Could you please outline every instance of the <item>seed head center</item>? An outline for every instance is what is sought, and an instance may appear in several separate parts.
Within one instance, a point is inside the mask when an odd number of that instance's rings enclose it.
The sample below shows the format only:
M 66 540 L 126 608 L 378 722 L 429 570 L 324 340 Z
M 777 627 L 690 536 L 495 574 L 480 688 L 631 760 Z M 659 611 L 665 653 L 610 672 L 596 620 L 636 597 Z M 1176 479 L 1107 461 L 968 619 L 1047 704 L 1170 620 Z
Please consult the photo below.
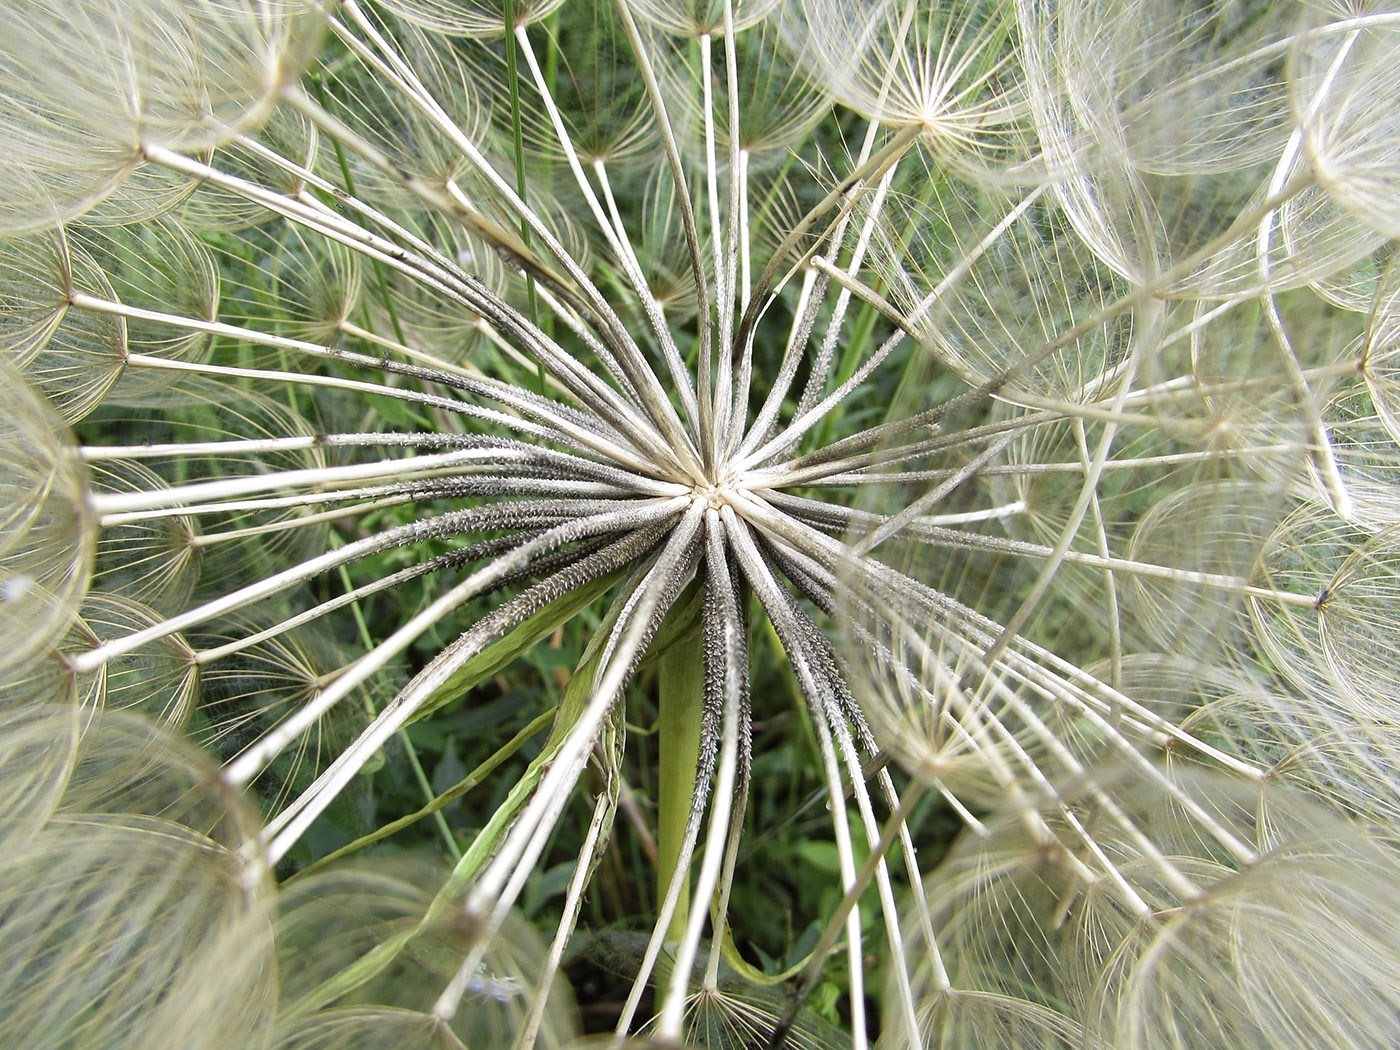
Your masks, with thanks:
M 734 479 L 730 478 L 725 478 L 719 481 L 706 481 L 697 483 L 692 486 L 693 498 L 705 501 L 710 509 L 719 510 L 723 507 L 734 503 L 736 486 Z

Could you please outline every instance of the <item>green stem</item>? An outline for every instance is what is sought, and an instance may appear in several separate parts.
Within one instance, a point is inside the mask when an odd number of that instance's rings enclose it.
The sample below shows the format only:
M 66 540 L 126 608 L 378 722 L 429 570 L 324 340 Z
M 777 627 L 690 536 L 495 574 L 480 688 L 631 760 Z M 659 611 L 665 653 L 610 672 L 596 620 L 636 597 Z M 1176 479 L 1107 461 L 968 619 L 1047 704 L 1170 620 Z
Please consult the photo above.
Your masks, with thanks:
M 503 18 L 505 26 L 505 50 L 513 144 L 513 156 L 516 175 L 516 192 L 522 200 L 526 199 L 526 186 L 523 151 L 523 131 L 520 101 L 520 85 L 517 53 L 515 0 L 503 0 Z M 538 326 L 539 315 L 536 289 L 533 275 L 526 273 L 528 314 L 532 324 Z M 541 361 L 538 365 L 538 393 L 542 396 L 546 395 L 547 386 L 544 366 Z M 529 223 L 522 217 L 520 226 L 522 239 L 527 246 L 530 242 Z
M 658 662 L 659 721 L 657 873 L 658 899 L 664 899 L 673 878 L 683 878 L 680 898 L 667 930 L 667 941 L 679 941 L 686 927 L 689 903 L 689 869 L 681 870 L 680 861 L 696 790 L 704 699 L 704 668 L 703 633 L 694 630 L 680 638 L 662 653 Z

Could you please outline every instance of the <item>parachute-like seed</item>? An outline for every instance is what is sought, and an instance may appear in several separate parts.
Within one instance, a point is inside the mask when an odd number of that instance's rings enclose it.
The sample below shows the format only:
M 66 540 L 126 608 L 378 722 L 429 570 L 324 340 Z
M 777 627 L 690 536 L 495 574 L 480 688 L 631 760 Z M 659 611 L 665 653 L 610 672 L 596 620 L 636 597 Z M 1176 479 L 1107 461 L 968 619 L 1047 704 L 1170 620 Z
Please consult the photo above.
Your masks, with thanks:
M 1400 745 L 1400 736 L 1393 721 L 1354 716 L 1348 711 L 1328 704 L 1304 703 L 1292 696 L 1264 693 L 1257 686 L 1252 690 L 1222 697 L 1191 712 L 1182 726 L 1200 737 L 1214 741 L 1234 740 L 1241 755 L 1268 770 L 1272 777 L 1293 786 L 1350 817 L 1381 827 L 1393 827 L 1400 809 L 1400 797 L 1390 776 Z
M 279 1029 L 271 1045 L 276 1050 L 467 1050 L 467 1045 L 457 1038 L 443 1021 L 428 1013 L 378 1006 L 353 1006 L 329 1010 L 286 1024 Z
M 90 257 L 105 281 L 101 288 L 79 285 L 77 290 L 96 298 L 106 295 L 105 302 L 163 314 L 175 314 L 198 321 L 213 321 L 219 312 L 219 283 L 211 253 L 192 235 L 183 223 L 162 217 L 139 225 L 69 227 L 71 250 Z M 150 355 L 170 360 L 202 362 L 208 357 L 211 341 L 210 333 L 194 329 L 179 330 L 157 320 L 117 314 L 108 320 L 120 319 L 125 340 L 120 353 Z M 140 406 L 160 401 L 164 392 L 174 385 L 179 373 L 137 369 L 123 370 L 116 386 L 103 397 L 114 403 Z
M 1393 259 L 1377 273 L 1368 298 L 1355 308 L 1369 310 L 1370 316 L 1365 341 L 1367 387 L 1375 409 L 1393 440 L 1400 435 L 1400 370 L 1397 366 L 1400 355 L 1400 263 Z
M 0 325 L 14 333 L 13 348 L 7 356 L 11 364 L 44 393 L 57 411 L 70 423 L 86 416 L 106 395 L 124 372 L 128 351 L 126 318 L 110 314 L 74 309 L 71 301 L 78 292 L 103 302 L 115 300 L 116 294 L 97 260 L 60 230 L 0 244 L 0 271 L 6 275 L 5 298 L 0 304 Z
M 1199 272 L 1189 279 L 1192 288 L 1209 297 L 1231 288 L 1296 280 L 1291 259 L 1261 259 L 1241 246 L 1253 243 L 1259 225 L 1238 222 L 1293 177 L 1303 181 L 1283 70 L 1290 42 L 1288 21 L 1214 2 L 1200 5 L 1127 1 L 1108 4 L 1020 5 L 1032 101 L 1049 168 L 1058 174 L 1054 189 L 1075 229 L 1107 264 L 1122 274 L 1149 281 L 1172 266 Z
M 1227 578 L 1248 564 L 1275 527 L 1279 513 L 1278 493 L 1271 486 L 1226 480 L 1193 485 L 1156 504 L 1135 528 L 1129 547 L 1131 559 L 1149 564 L 1174 564 L 1181 572 L 1176 578 L 1135 580 L 1124 597 L 1134 612 L 1141 638 L 1162 638 L 1170 651 L 1198 652 L 1232 628 L 1239 605 L 1238 589 L 1199 581 L 1195 574 Z
M 1151 1048 L 1185 1045 L 1272 1047 L 1297 1038 L 1319 1046 L 1379 1045 L 1378 1036 L 1393 1026 L 1395 1003 L 1374 965 L 1399 949 L 1387 921 L 1386 887 L 1395 878 L 1393 854 L 1281 784 L 1254 786 L 1186 770 L 1172 783 L 1206 805 L 1195 814 L 1120 772 L 1066 787 L 1033 829 L 1025 814 L 1014 810 L 990 826 L 987 839 L 955 854 L 924 890 L 935 912 L 938 948 L 919 970 L 933 987 L 972 988 L 1000 997 L 1030 997 L 1025 1020 L 1048 1024 L 1061 1009 L 1088 1024 L 1090 1045 Z M 1059 1038 L 1070 1038 L 1071 1021 L 1061 1018 Z
M 560 975 L 625 970 L 584 1016 L 653 1045 L 871 1047 L 1137 1050 L 1389 1046 L 1397 1041 L 1396 881 L 1397 346 L 1395 13 L 1332 2 L 671 0 L 26 1 L 0 13 L 0 229 L 0 730 L 0 1044 L 238 1049 L 568 1046 L 577 1026 Z M 790 917 L 749 910 L 773 879 L 793 894 Z M 375 862 L 429 840 L 452 866 Z M 185 728 L 194 747 L 129 712 Z M 269 871 L 283 876 L 274 931 Z
M 43 827 L 60 802 L 77 757 L 79 736 L 85 713 L 73 705 L 34 705 L 0 713 L 0 787 L 7 804 L 0 821 L 0 851 L 8 852 L 29 839 Z
M 256 137 L 241 136 L 219 147 L 209 158 L 224 171 L 233 176 L 294 196 L 306 187 L 308 174 L 316 167 L 321 142 L 315 129 L 304 117 L 278 106 L 258 128 Z M 208 183 L 196 181 L 196 190 L 180 205 L 179 216 L 192 230 L 202 233 L 234 231 L 269 222 L 275 214 L 243 196 Z M 98 208 L 99 217 L 106 208 Z M 91 215 L 85 221 L 94 222 Z
M 372 1007 L 378 1019 L 366 1022 L 370 1029 L 388 1031 L 402 1022 L 410 1031 L 419 1020 L 435 1016 L 444 1038 L 469 1046 L 508 1046 L 519 1036 L 538 994 L 544 998 L 537 1045 L 558 1050 L 574 1037 L 569 997 L 562 986 L 540 989 L 544 948 L 523 922 L 510 921 L 481 951 L 484 933 L 452 899 L 436 899 L 445 874 L 429 864 L 403 862 L 333 866 L 293 882 L 281 892 L 277 940 L 280 959 L 282 1036 L 289 1046 L 320 1045 L 315 1039 L 346 1038 L 353 1025 L 343 1019 L 349 1006 Z M 455 1011 L 434 1010 L 439 995 L 463 959 L 475 951 L 480 958 Z
M 1331 24 L 1319 16 L 1307 34 L 1300 34 L 1291 53 L 1293 106 L 1302 127 L 1305 146 L 1320 184 L 1350 211 L 1387 237 L 1400 236 L 1400 211 L 1396 208 L 1394 192 L 1400 173 L 1391 144 L 1399 127 L 1394 108 L 1384 103 L 1400 84 L 1393 60 L 1400 34 L 1395 12 L 1380 4 L 1339 5 L 1338 10 L 1354 17 Z M 1317 4 L 1316 15 L 1330 14 L 1330 4 Z
M 7 467 L 0 477 L 0 632 L 12 641 L 0 650 L 0 670 L 22 665 L 35 654 L 44 651 L 65 629 L 86 591 L 93 555 L 94 525 L 87 501 L 83 472 L 51 408 L 15 372 L 0 367 L 0 460 Z
M 726 32 L 726 18 L 737 32 L 754 27 L 773 12 L 780 0 L 743 0 L 727 5 L 720 0 L 631 0 L 631 5 L 638 16 L 664 32 L 681 37 L 718 36 Z M 726 7 L 731 8 L 726 17 Z
M 389 0 L 384 6 L 395 14 L 416 25 L 445 34 L 467 37 L 495 37 L 503 35 L 514 26 L 506 26 L 506 5 L 500 0 Z M 561 4 L 564 0 L 520 0 L 513 7 L 513 25 L 524 25 L 544 19 Z
M 69 703 L 85 711 L 86 718 L 101 710 L 135 710 L 148 719 L 175 728 L 181 728 L 195 708 L 199 695 L 199 674 L 192 648 L 178 635 L 167 637 L 85 674 L 75 673 L 70 658 L 111 639 L 122 637 L 160 622 L 163 616 L 138 601 L 107 592 L 89 591 L 70 629 L 50 653 L 0 676 L 0 706 L 19 708 L 29 705 Z
M 714 990 L 701 989 L 690 994 L 685 1005 L 685 1044 L 721 1050 L 756 1050 L 764 1044 L 774 1025 L 783 1014 L 783 995 L 779 989 L 763 989 L 732 975 L 721 979 Z M 841 1031 L 812 1010 L 804 1009 L 794 1020 L 786 1038 L 789 1045 L 800 1050 L 832 1050 L 845 1044 Z
M 1393 855 L 1344 828 L 1300 833 L 1294 824 L 1299 813 L 1275 797 L 1269 814 L 1286 828 L 1285 836 L 1249 870 L 1224 877 L 1198 899 L 1134 929 L 1107 961 L 1090 1015 L 1111 1046 L 1153 1048 L 1190 1044 L 1274 1047 L 1297 1040 L 1325 1047 L 1381 1046 L 1395 1029 L 1398 1006 L 1393 989 L 1378 976 L 1400 949 L 1391 934 L 1393 905 L 1384 889 L 1396 878 Z
M 98 536 L 93 588 L 122 594 L 167 616 L 188 605 L 199 575 L 202 553 L 196 539 L 200 532 L 197 517 L 178 514 L 130 516 L 118 522 L 105 522 Z M 165 486 L 160 476 L 139 460 L 94 462 L 89 467 L 91 487 L 97 492 L 147 491 Z
M 71 709 L 41 709 L 16 741 L 37 744 L 43 731 L 60 750 L 71 749 L 59 797 L 42 825 L 8 847 L 0 860 L 0 973 L 4 973 L 6 1010 L 0 1017 L 0 1036 L 7 1045 L 67 1047 L 105 1046 L 222 1048 L 261 1047 L 270 1027 L 274 1002 L 270 887 L 255 850 L 256 823 L 202 753 L 128 716 L 102 715 L 75 740 Z
M 902 1045 L 913 1047 L 954 1047 L 972 1045 L 997 1050 L 1067 1050 L 1088 1046 L 1100 1050 L 1103 1044 L 1084 1033 L 1079 1023 L 1052 1010 L 1027 1001 L 993 993 L 946 990 L 930 992 L 921 999 L 920 1029 L 912 1037 L 901 1031 L 898 1035 Z
M 1022 159 L 1030 146 L 1024 78 L 1018 53 L 1014 8 L 976 3 L 910 4 L 892 0 L 850 5 L 830 0 L 803 0 L 785 7 L 782 17 L 796 57 L 846 106 L 886 125 L 916 127 L 923 135 L 925 147 L 940 163 L 981 173 L 1004 169 Z
M 1136 333 L 1133 315 L 1105 310 L 1130 290 L 1076 238 L 1064 217 L 1040 199 L 1019 199 L 945 179 L 936 188 L 932 201 L 893 197 L 880 212 L 880 235 L 872 244 L 872 261 L 890 286 L 887 295 L 940 366 L 976 386 L 1014 369 L 1019 371 L 1004 393 L 1038 407 L 1055 399 L 1076 400 L 1102 396 L 1103 377 L 1124 361 Z M 1092 327 L 1053 353 L 1029 363 L 1025 358 L 1082 323 Z
M 25 0 L 9 8 L 0 63 L 5 98 L 4 137 L 9 145 L 0 161 L 0 184 L 4 198 L 0 227 L 9 232 L 23 232 L 72 218 L 108 194 L 141 163 L 146 146 L 197 149 L 224 141 L 263 118 L 278 91 L 297 75 L 315 43 L 318 19 L 313 6 L 290 0 L 235 0 L 225 3 L 146 0 L 138 4 L 103 2 L 74 7 L 45 0 Z

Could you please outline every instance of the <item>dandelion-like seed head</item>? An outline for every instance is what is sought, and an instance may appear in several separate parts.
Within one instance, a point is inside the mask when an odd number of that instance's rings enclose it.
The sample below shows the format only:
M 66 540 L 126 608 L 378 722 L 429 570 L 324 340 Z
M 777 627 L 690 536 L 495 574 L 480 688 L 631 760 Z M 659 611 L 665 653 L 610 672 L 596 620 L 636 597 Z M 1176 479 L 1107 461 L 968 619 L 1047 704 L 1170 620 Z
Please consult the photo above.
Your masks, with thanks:
M 1386 1047 L 1400 1039 L 1395 780 L 1400 590 L 1396 71 L 1398 14 L 1379 4 L 990 0 L 219 0 L 22 0 L 0 15 L 0 459 L 0 1044 L 195 1048 L 573 1047 L 581 1029 L 614 1032 L 614 1045 L 741 1047 Z

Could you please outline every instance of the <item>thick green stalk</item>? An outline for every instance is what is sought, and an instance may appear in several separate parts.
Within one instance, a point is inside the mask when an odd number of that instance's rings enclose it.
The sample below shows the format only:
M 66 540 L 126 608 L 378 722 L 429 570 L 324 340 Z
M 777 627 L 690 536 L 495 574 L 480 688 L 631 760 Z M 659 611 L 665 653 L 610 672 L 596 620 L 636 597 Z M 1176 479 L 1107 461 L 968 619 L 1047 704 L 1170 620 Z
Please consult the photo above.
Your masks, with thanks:
M 679 940 L 686 927 L 689 902 L 689 869 L 681 870 L 680 860 L 696 790 L 704 696 L 704 661 L 702 632 L 687 632 L 661 654 L 658 663 L 659 717 L 657 734 L 659 739 L 657 869 L 658 899 L 664 899 L 673 878 L 683 879 L 680 899 L 667 929 L 667 941 Z

